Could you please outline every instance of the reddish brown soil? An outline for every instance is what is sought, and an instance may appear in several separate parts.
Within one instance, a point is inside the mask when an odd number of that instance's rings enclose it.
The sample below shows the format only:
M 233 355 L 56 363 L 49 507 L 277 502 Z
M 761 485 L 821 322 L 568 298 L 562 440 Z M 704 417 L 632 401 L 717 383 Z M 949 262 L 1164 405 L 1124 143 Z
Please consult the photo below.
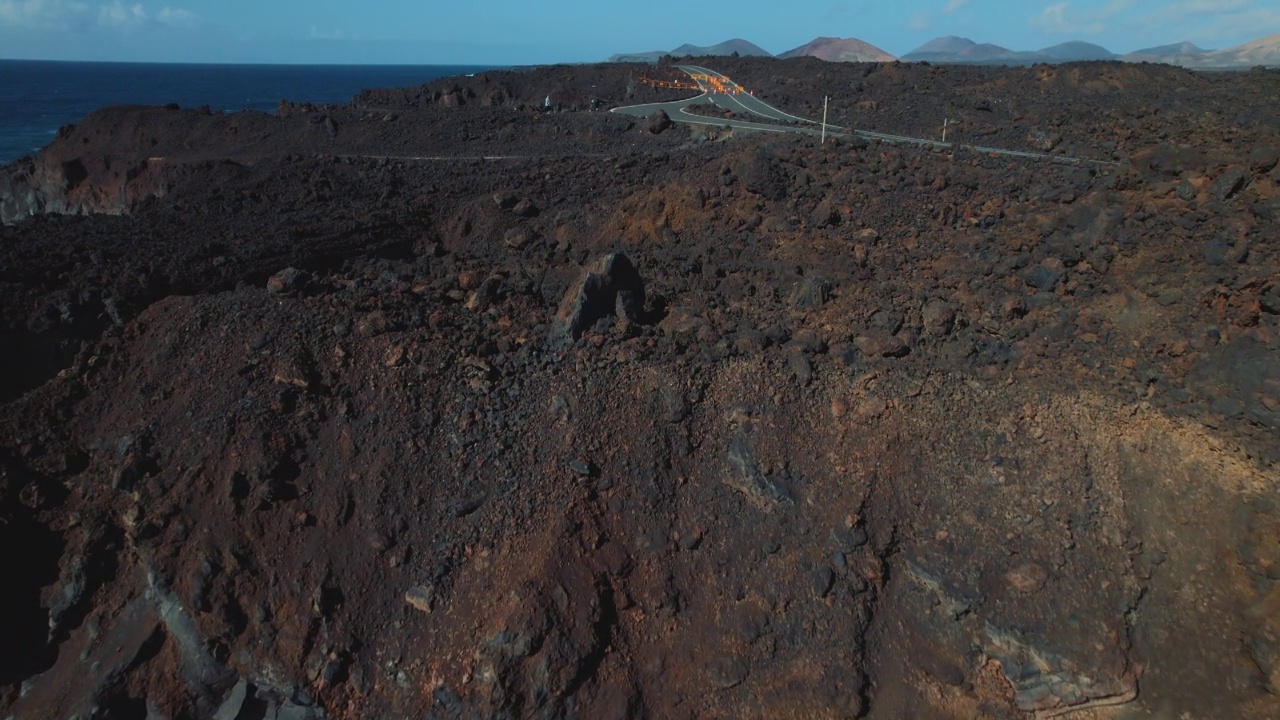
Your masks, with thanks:
M 1119 166 L 1083 167 L 929 150 L 675 128 L 655 136 L 642 122 L 588 108 L 662 97 L 628 85 L 628 67 L 578 67 L 461 78 L 414 90 L 366 92 L 349 106 L 218 116 L 180 109 L 112 108 L 91 115 L 31 161 L 2 169 L 0 246 L 0 573 L 0 716 L 106 718 L 823 718 L 1131 717 L 1268 718 L 1280 716 L 1280 352 L 1280 170 L 1275 149 L 1280 72 L 1204 75 L 1154 66 L 1103 64 L 1002 70 L 727 60 L 716 68 L 801 116 L 830 93 L 861 129 L 925 136 L 947 116 L 981 144 L 1120 159 Z M 539 112 L 551 92 L 566 113 Z

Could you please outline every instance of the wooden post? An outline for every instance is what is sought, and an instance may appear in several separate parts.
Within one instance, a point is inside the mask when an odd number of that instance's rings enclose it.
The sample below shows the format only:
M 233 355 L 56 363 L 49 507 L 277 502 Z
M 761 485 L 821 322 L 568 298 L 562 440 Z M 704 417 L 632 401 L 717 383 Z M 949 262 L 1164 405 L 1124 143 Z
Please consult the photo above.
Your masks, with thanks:
M 944 124 L 942 136 L 942 142 L 945 143 L 947 134 L 947 127 L 949 122 L 949 118 L 944 118 Z

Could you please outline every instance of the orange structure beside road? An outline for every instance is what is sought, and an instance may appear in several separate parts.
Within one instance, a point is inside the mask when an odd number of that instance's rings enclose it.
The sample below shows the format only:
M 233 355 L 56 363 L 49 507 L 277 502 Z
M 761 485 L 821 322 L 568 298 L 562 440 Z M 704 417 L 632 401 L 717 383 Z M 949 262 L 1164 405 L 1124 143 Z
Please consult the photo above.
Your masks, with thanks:
M 691 73 L 684 78 L 664 77 L 657 77 L 647 74 L 643 74 L 633 77 L 636 82 L 654 87 L 693 90 L 721 94 L 738 94 L 746 92 L 742 87 L 724 77 L 717 76 L 701 73 Z

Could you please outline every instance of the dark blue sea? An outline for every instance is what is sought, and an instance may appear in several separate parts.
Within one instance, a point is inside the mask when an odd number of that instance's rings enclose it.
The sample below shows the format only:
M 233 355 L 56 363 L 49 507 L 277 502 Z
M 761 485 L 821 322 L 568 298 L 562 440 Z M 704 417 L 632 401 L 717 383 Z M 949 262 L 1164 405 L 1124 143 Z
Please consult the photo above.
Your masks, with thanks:
M 478 72 L 490 68 L 470 66 L 359 66 L 273 65 L 213 65 L 57 62 L 0 60 L 0 165 L 34 153 L 51 141 L 60 126 L 77 122 L 95 109 L 114 104 L 180 105 L 184 107 L 210 106 L 215 111 L 231 112 L 248 109 L 274 112 L 280 100 L 319 103 L 344 103 L 364 88 L 417 86 L 440 77 Z

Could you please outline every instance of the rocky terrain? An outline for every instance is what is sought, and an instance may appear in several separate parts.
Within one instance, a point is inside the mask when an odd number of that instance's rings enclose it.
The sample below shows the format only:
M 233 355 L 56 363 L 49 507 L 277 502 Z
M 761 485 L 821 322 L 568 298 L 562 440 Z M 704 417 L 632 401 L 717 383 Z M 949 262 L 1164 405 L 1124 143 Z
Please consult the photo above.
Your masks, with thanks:
M 605 110 L 667 93 L 635 85 L 625 64 L 486 74 L 410 89 L 368 91 L 341 108 L 282 104 L 278 114 L 213 115 L 181 108 L 108 108 L 66 129 L 37 157 L 0 170 L 0 525 L 5 583 L 0 606 L 0 718 L 112 718 L 1271 718 L 1280 716 L 1280 245 L 1280 72 L 1199 75 L 1170 67 L 1110 64 L 998 69 L 737 59 L 713 66 L 782 108 L 806 116 L 828 93 L 850 126 L 925 137 L 950 118 L 960 141 L 1108 161 L 1081 165 L 636 121 Z

